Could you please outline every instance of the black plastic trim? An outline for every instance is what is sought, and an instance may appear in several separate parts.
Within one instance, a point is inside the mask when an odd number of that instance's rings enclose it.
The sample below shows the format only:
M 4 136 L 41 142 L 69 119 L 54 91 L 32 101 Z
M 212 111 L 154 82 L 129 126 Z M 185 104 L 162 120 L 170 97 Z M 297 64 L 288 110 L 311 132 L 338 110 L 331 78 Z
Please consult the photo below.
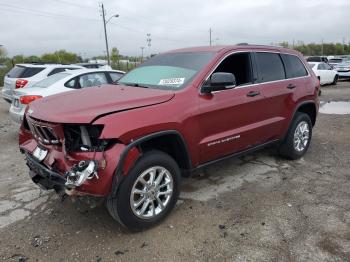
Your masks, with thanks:
M 167 131 L 162 131 L 150 134 L 133 141 L 125 147 L 122 153 L 121 153 L 117 168 L 113 177 L 112 188 L 112 197 L 115 197 L 122 179 L 120 179 L 122 176 L 122 171 L 125 159 L 130 150 L 144 142 L 148 141 L 155 138 L 167 135 L 177 135 L 181 140 L 184 146 L 187 156 L 189 169 L 192 169 L 191 157 L 190 156 L 187 145 L 183 137 L 178 131 L 174 130 L 165 130 Z
M 27 162 L 27 166 L 29 167 L 30 171 L 29 170 L 29 175 L 34 183 L 38 184 L 43 188 L 47 190 L 53 189 L 57 190 L 61 190 L 65 188 L 64 187 L 66 180 L 62 175 L 47 168 L 32 157 L 29 153 L 25 153 Z
M 254 152 L 263 148 L 270 145 L 278 143 L 281 140 L 276 139 L 276 140 L 269 141 L 264 143 L 250 148 L 245 150 L 233 153 L 217 159 L 204 163 L 191 170 L 191 172 L 195 171 L 196 170 L 201 169 L 212 164 L 228 159 L 232 158 L 236 158 L 250 153 Z
M 283 137 L 283 141 L 285 137 L 286 137 L 291 126 L 296 113 L 301 107 L 308 104 L 312 104 L 315 108 L 316 112 L 316 119 L 317 117 L 317 109 L 315 101 L 311 100 L 306 100 L 308 101 L 304 101 L 298 104 L 295 108 L 293 114 L 291 118 L 291 120 L 288 126 L 288 128 L 286 132 Z M 315 118 L 315 122 L 316 124 L 316 120 Z

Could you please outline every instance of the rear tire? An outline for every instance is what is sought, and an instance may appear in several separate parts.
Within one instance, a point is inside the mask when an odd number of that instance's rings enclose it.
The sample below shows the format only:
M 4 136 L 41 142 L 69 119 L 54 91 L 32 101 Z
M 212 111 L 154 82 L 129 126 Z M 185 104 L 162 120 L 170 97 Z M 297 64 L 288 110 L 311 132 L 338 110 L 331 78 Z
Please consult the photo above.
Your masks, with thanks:
M 160 223 L 170 212 L 176 204 L 179 194 L 180 183 L 181 175 L 180 170 L 176 162 L 167 154 L 160 151 L 149 151 L 144 154 L 136 163 L 134 167 L 129 172 L 121 184 L 116 197 L 109 197 L 107 201 L 107 208 L 112 217 L 124 226 L 131 230 L 136 231 L 148 228 Z
M 311 141 L 312 135 L 312 125 L 310 117 L 306 114 L 301 112 L 297 112 L 290 127 L 286 136 L 279 148 L 279 153 L 282 157 L 293 160 L 297 159 L 303 156 L 307 151 Z
M 335 75 L 334 79 L 332 83 L 332 85 L 336 85 L 338 81 L 339 78 L 338 75 Z

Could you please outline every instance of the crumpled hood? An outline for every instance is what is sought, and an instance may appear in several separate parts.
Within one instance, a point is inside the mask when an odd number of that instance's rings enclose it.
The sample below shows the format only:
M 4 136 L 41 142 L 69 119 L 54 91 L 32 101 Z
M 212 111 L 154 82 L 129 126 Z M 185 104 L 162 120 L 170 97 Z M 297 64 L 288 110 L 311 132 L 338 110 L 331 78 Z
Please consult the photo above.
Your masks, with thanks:
M 143 107 L 163 103 L 170 100 L 174 97 L 174 93 L 170 91 L 154 89 L 116 85 L 103 85 L 105 86 L 88 88 L 71 92 L 67 92 L 43 98 L 35 101 L 30 104 L 27 112 L 30 116 L 44 121 L 58 123 L 91 123 L 96 117 L 114 112 L 129 110 L 135 108 Z

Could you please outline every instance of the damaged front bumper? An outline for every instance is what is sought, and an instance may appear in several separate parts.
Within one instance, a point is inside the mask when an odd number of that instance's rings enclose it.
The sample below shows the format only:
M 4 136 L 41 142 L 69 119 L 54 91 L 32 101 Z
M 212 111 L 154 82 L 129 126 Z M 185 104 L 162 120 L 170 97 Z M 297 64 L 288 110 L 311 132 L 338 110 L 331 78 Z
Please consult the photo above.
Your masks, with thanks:
M 64 190 L 66 181 L 66 178 L 65 178 L 58 173 L 51 170 L 47 168 L 36 160 L 30 154 L 26 153 L 26 157 L 27 165 L 29 168 L 29 175 L 33 182 L 38 185 L 43 189 L 48 190 L 54 189 L 56 192 L 60 192 Z
M 118 165 L 120 156 L 125 147 L 123 144 L 116 144 L 104 152 L 78 152 L 67 154 L 62 151 L 62 147 L 56 146 L 44 146 L 45 150 L 47 150 L 47 154 L 44 159 L 40 160 L 34 156 L 34 152 L 37 147 L 44 147 L 39 145 L 35 139 L 29 139 L 19 146 L 21 150 L 25 155 L 30 176 L 32 181 L 44 189 L 49 190 L 53 189 L 57 192 L 63 191 L 69 195 L 88 195 L 100 197 L 105 197 L 111 192 L 113 178 Z

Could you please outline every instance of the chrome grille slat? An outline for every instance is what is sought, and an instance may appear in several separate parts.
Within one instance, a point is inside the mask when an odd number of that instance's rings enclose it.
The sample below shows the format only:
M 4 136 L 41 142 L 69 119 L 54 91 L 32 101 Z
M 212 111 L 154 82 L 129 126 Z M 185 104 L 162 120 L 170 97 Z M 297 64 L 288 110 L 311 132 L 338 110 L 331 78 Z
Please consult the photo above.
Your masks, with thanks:
M 50 125 L 49 123 L 45 124 L 46 123 L 39 122 L 27 117 L 27 120 L 29 128 L 32 133 L 36 139 L 45 144 L 58 144 L 61 142 L 60 141 L 54 130 Z

